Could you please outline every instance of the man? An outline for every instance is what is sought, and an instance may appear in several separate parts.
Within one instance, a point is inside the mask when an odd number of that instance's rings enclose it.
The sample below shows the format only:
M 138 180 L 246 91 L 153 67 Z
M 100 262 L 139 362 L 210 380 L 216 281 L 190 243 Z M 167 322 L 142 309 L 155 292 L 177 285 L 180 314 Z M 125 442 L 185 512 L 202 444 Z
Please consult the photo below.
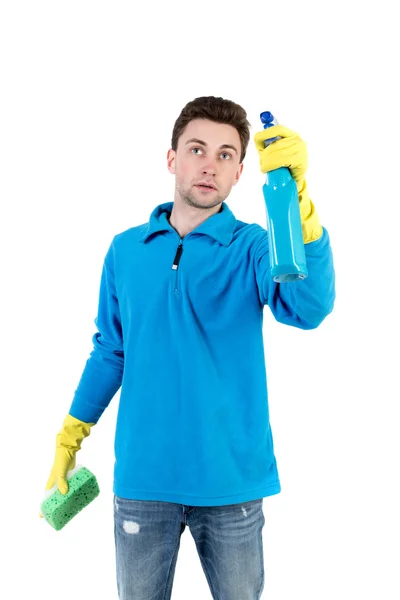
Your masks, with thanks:
M 259 225 L 237 220 L 224 201 L 241 176 L 249 135 L 249 125 L 243 107 L 223 98 L 200 97 L 187 104 L 176 121 L 167 158 L 168 170 L 176 176 L 174 200 L 155 207 L 148 223 L 127 229 L 113 238 L 104 260 L 93 350 L 88 359 L 69 412 L 58 435 L 54 463 L 46 488 L 51 488 L 56 481 L 62 494 L 67 492 L 66 473 L 75 466 L 75 452 L 121 386 L 115 441 L 114 506 L 117 582 L 120 600 L 170 598 L 181 533 L 189 524 L 213 598 L 235 600 L 259 599 L 264 585 L 262 541 L 263 498 L 281 491 L 269 419 L 262 327 L 264 305 L 268 305 L 277 321 L 303 329 L 316 328 L 333 309 L 335 295 L 332 253 L 327 230 L 321 226 L 305 182 L 307 155 L 305 144 L 296 133 L 279 125 L 255 134 L 262 173 L 283 166 L 289 167 L 298 189 L 308 273 L 307 279 L 279 285 L 271 278 L 267 231 Z M 266 149 L 262 140 L 283 136 Z

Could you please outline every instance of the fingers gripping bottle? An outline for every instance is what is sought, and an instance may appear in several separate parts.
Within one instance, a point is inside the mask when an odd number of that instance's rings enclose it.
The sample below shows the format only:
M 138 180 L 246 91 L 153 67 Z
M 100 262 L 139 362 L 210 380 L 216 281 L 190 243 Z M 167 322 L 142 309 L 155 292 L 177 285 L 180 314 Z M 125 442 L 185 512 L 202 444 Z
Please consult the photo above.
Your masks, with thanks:
M 287 167 L 282 167 L 266 173 L 266 180 L 263 186 L 263 192 L 266 206 L 267 218 L 271 274 L 274 281 L 279 283 L 290 282 L 300 279 L 305 279 L 308 275 L 302 230 L 298 195 L 296 183 Z M 270 111 L 265 111 L 260 114 L 264 129 L 279 124 Z M 267 146 L 282 137 L 278 136 L 263 142 Z

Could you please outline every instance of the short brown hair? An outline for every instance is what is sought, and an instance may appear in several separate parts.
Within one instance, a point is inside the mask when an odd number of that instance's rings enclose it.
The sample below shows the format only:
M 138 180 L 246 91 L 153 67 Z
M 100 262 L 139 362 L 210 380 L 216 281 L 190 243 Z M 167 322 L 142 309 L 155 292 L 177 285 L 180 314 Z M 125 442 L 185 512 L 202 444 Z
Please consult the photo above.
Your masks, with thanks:
M 247 121 L 247 113 L 241 106 L 229 100 L 220 97 L 208 96 L 196 98 L 185 105 L 174 125 L 172 136 L 171 145 L 172 150 L 177 151 L 178 141 L 188 123 L 192 120 L 197 119 L 208 119 L 220 123 L 232 125 L 238 132 L 241 144 L 240 161 L 241 164 L 244 159 L 249 141 L 251 124 Z

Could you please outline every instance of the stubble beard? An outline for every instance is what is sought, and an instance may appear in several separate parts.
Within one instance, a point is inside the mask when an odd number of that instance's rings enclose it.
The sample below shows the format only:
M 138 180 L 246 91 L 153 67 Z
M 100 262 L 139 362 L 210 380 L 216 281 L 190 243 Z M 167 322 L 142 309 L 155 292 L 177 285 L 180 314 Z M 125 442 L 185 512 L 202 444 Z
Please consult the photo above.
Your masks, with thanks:
M 177 186 L 178 192 L 184 204 L 193 207 L 200 209 L 211 209 L 220 204 L 226 199 L 220 196 L 217 190 L 217 195 L 208 201 L 205 197 L 203 201 L 199 201 L 198 197 L 188 189 L 183 189 L 179 186 Z

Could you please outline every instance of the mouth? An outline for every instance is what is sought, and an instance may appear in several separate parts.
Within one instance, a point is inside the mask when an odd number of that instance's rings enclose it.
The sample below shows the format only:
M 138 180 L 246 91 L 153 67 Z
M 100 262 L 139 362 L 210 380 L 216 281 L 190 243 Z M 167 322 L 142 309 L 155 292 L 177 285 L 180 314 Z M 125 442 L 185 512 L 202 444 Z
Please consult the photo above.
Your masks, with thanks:
M 217 189 L 211 185 L 203 184 L 196 184 L 196 187 L 202 191 L 207 192 L 215 191 Z

